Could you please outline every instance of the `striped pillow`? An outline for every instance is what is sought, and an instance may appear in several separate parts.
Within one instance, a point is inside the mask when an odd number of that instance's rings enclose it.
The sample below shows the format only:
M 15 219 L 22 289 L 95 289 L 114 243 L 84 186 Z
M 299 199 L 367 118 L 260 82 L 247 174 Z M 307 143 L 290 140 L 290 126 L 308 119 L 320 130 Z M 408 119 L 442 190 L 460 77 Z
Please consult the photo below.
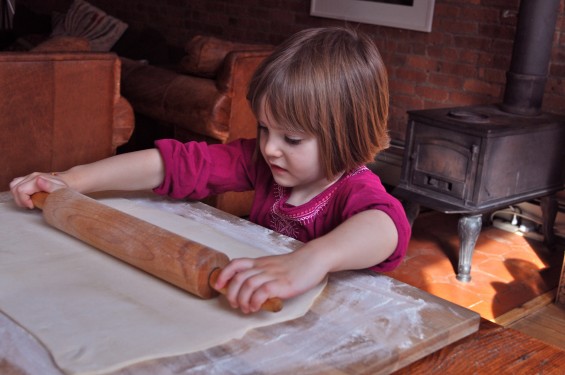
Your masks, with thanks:
M 58 23 L 54 17 L 54 27 L 51 36 L 59 36 L 61 35 L 82 37 L 89 40 L 92 51 L 96 51 L 105 52 L 109 51 L 127 29 L 128 25 L 120 20 L 109 15 L 85 1 L 81 0 L 75 0 L 64 17 L 59 17 Z

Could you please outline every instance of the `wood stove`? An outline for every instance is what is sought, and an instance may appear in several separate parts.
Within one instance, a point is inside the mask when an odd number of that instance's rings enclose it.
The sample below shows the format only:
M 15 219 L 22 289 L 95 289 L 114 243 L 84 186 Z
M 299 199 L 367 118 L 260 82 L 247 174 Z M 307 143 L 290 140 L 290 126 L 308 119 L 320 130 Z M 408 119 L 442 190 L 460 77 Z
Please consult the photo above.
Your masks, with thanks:
M 540 112 L 559 0 L 523 1 L 520 5 L 520 13 L 529 17 L 519 17 L 511 67 L 508 75 L 504 103 L 491 105 L 410 111 L 400 183 L 393 192 L 405 201 L 409 211 L 417 215 L 419 204 L 441 212 L 462 214 L 459 223 L 460 248 L 457 278 L 461 281 L 470 281 L 471 258 L 482 224 L 482 214 L 516 203 L 541 197 L 544 216 L 544 232 L 546 243 L 553 244 L 553 226 L 557 210 L 557 203 L 554 194 L 565 186 L 565 117 Z

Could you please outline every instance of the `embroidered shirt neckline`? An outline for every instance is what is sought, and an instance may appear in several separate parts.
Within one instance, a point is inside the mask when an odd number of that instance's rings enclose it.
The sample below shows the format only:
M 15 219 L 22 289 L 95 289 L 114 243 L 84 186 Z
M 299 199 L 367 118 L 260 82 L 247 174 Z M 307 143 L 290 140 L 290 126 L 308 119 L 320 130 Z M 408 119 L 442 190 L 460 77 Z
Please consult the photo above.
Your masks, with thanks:
M 308 223 L 314 220 L 319 213 L 323 210 L 339 188 L 352 176 L 369 169 L 365 166 L 362 166 L 352 171 L 342 175 L 338 181 L 320 193 L 308 202 L 298 206 L 294 206 L 286 203 L 290 195 L 290 189 L 286 188 L 274 183 L 274 191 L 276 199 L 271 210 L 273 221 L 277 218 L 287 221 L 295 221 L 304 224 Z

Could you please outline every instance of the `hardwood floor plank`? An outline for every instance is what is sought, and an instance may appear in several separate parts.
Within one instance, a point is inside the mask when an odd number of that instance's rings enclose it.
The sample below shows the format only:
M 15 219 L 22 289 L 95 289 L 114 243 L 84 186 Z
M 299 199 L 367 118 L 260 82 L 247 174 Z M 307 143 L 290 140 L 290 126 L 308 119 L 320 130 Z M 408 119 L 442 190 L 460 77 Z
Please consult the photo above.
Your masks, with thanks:
M 494 321 L 496 323 L 503 326 L 509 326 L 515 322 L 544 308 L 548 305 L 552 304 L 555 299 L 556 291 L 552 290 L 541 295 L 525 303 L 521 306 L 519 306 L 504 314 L 495 318 Z
M 552 303 L 512 323 L 508 327 L 516 330 L 550 344 L 565 350 L 565 307 Z

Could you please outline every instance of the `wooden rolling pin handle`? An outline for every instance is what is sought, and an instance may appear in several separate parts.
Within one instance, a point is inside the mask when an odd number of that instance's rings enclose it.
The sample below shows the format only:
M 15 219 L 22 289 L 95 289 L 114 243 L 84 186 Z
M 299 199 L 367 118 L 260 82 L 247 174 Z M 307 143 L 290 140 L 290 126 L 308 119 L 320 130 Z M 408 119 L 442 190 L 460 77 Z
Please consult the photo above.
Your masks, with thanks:
M 46 198 L 48 197 L 49 193 L 45 192 L 36 192 L 38 193 L 34 193 L 31 197 L 31 199 L 33 203 L 36 208 L 43 209 L 45 202 Z
M 266 300 L 261 307 L 261 310 L 273 312 L 279 312 L 283 307 L 283 303 L 281 299 L 276 297 Z M 215 289 L 220 293 L 224 295 L 227 293 L 227 288 L 225 287 L 221 289 L 217 289 L 214 287 L 221 271 L 221 268 L 217 268 L 212 271 L 210 275 L 209 280 L 210 287 Z

